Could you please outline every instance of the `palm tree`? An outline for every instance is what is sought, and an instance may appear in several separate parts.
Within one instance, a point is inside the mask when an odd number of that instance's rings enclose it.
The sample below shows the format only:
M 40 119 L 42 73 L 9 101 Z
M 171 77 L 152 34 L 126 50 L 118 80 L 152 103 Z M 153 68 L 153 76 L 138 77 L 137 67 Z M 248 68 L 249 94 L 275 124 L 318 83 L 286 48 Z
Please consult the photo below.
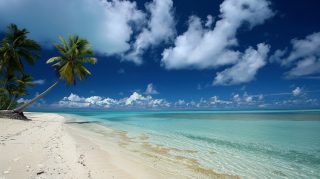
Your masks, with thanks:
M 13 79 L 13 81 L 12 85 L 8 85 L 8 91 L 11 96 L 11 100 L 7 108 L 8 111 L 16 101 L 16 100 L 19 96 L 23 96 L 27 95 L 26 90 L 27 92 L 27 87 L 32 86 L 34 86 L 33 80 L 31 76 L 25 74 L 21 76 L 20 79 Z
M 0 43 L 0 73 L 3 73 L 8 79 L 10 76 L 14 76 L 16 71 L 23 73 L 23 60 L 32 65 L 34 64 L 35 60 L 39 57 L 38 54 L 41 49 L 38 43 L 33 40 L 27 38 L 29 32 L 25 29 L 20 30 L 15 24 L 10 24 L 7 28 L 4 39 Z
M 17 76 L 21 76 L 25 78 L 23 65 L 25 60 L 25 62 L 32 65 L 36 60 L 39 57 L 38 54 L 41 48 L 36 42 L 28 38 L 28 34 L 29 32 L 25 29 L 20 29 L 14 24 L 10 24 L 7 28 L 4 38 L 0 42 L 0 102 L 0 109 L 6 109 L 11 106 L 16 101 L 12 101 L 12 99 L 15 99 L 17 95 L 26 93 L 26 91 L 21 91 L 27 89 L 22 87 L 16 80 Z M 18 93 L 18 88 L 21 88 Z
M 74 85 L 76 81 L 76 76 L 80 80 L 84 79 L 89 75 L 91 75 L 90 71 L 82 64 L 87 63 L 95 64 L 97 61 L 97 59 L 93 57 L 94 53 L 88 41 L 77 36 L 70 36 L 67 42 L 63 37 L 59 37 L 60 41 L 60 44 L 55 44 L 55 48 L 59 51 L 60 55 L 55 57 L 50 58 L 47 62 L 48 64 L 55 62 L 53 66 L 59 77 L 55 83 L 42 93 L 37 96 L 29 102 L 22 105 L 13 110 L 15 112 L 20 113 L 24 111 L 28 107 L 51 91 L 61 80 L 65 80 L 68 85 Z

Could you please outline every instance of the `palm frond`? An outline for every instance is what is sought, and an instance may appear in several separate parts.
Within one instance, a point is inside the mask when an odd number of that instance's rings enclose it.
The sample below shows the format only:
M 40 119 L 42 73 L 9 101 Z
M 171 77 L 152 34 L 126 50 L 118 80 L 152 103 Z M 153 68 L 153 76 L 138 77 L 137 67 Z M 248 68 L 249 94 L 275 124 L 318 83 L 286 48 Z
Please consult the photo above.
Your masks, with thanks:
M 79 80 L 83 80 L 84 79 L 89 75 L 91 75 L 90 71 L 81 64 L 79 63 L 77 63 L 75 67 L 75 71 Z
M 61 67 L 59 71 L 60 77 L 61 78 L 65 80 L 66 80 L 67 84 L 69 85 L 73 85 L 75 83 L 73 70 L 72 65 L 72 64 L 68 62 L 69 63 L 67 63 L 63 66 Z
M 21 49 L 17 51 L 17 54 L 20 54 L 18 55 L 22 57 L 31 65 L 33 65 L 35 62 L 35 55 L 31 53 L 26 50 L 22 49 Z
M 78 61 L 82 63 L 86 63 L 95 64 L 97 63 L 97 59 L 93 57 L 88 57 L 86 58 L 80 58 Z
M 62 60 L 62 58 L 58 56 L 54 57 L 52 57 L 46 61 L 47 64 L 57 61 Z
M 67 49 L 68 47 L 68 45 L 65 39 L 61 36 L 58 37 L 63 46 L 64 49 Z

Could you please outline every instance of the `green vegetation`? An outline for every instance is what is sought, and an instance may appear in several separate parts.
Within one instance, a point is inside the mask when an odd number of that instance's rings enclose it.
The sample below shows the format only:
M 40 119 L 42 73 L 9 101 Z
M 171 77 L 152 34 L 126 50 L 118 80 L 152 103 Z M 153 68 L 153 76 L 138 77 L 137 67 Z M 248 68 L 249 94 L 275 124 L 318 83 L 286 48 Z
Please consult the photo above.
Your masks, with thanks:
M 97 59 L 93 57 L 94 54 L 89 42 L 75 35 L 71 36 L 67 40 L 62 37 L 59 37 L 61 43 L 55 44 L 55 48 L 59 51 L 59 56 L 51 57 L 46 63 L 54 63 L 53 66 L 54 70 L 59 74 L 57 81 L 46 90 L 28 102 L 23 104 L 18 104 L 17 98 L 22 96 L 27 95 L 27 90 L 29 86 L 34 86 L 32 80 L 32 76 L 25 73 L 24 64 L 26 63 L 32 66 L 39 57 L 40 46 L 34 41 L 27 38 L 28 31 L 25 29 L 20 30 L 15 24 L 10 24 L 4 38 L 1 40 L 0 47 L 0 110 L 6 110 L 13 109 L 13 112 L 20 113 L 51 91 L 60 81 L 65 81 L 69 85 L 74 85 L 77 77 L 80 80 L 84 80 L 89 75 L 91 75 L 90 71 L 84 66 L 84 63 L 96 64 Z
M 14 24 L 10 24 L 7 29 L 5 36 L 0 42 L 0 109 L 10 109 L 18 105 L 16 101 L 17 97 L 27 95 L 27 87 L 33 85 L 31 76 L 25 73 L 24 68 L 24 63 L 28 63 L 29 65 L 33 65 L 38 57 L 40 50 L 40 46 L 34 41 L 28 38 L 27 36 L 29 32 L 25 29 L 20 29 Z

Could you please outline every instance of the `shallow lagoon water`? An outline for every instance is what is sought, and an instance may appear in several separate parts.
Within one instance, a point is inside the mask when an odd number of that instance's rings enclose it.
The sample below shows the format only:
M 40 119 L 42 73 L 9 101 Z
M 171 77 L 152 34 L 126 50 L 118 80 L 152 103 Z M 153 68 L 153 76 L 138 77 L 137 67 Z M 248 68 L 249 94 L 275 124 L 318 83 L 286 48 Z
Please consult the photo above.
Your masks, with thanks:
M 133 136 L 148 135 L 150 143 L 183 150 L 197 151 L 192 153 L 185 153 L 186 157 L 194 158 L 203 166 L 219 172 L 236 175 L 246 178 L 320 178 L 320 111 L 316 110 L 305 111 L 301 110 L 291 111 L 215 111 L 211 112 L 205 111 L 135 112 L 89 112 L 69 113 L 71 114 L 81 116 L 82 119 L 88 121 L 97 121 L 101 124 L 115 129 L 127 131 L 129 136 Z

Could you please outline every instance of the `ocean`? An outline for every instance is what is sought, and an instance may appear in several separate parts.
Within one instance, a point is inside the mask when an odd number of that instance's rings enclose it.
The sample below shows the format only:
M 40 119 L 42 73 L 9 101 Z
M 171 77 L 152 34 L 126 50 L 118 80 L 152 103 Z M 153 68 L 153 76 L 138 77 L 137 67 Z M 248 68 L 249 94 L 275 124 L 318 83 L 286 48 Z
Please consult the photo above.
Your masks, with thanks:
M 148 142 L 155 145 L 182 150 L 195 152 L 186 152 L 184 157 L 192 158 L 204 167 L 222 173 L 240 176 L 242 178 L 320 178 L 320 110 L 272 110 L 268 111 L 175 111 L 129 112 L 68 112 L 67 114 L 76 115 L 78 119 L 91 122 L 96 122 L 107 127 L 127 132 L 128 136 L 132 138 L 143 135 L 148 137 Z

